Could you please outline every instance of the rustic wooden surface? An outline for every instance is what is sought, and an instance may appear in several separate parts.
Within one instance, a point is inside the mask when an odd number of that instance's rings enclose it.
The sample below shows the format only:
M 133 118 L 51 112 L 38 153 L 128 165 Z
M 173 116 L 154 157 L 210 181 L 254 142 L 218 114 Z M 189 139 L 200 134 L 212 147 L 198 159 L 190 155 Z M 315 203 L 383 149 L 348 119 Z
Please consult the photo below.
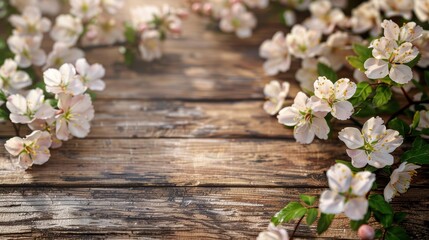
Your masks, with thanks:
M 42 166 L 36 166 L 26 172 L 13 172 L 5 149 L 0 147 L 0 239 L 48 238 L 59 239 L 71 238 L 100 239 L 152 238 L 197 239 L 252 239 L 267 226 L 271 216 L 288 202 L 297 199 L 299 192 L 317 196 L 327 186 L 325 172 L 335 159 L 347 159 L 344 145 L 336 140 L 318 141 L 310 145 L 296 144 L 289 129 L 284 128 L 262 111 L 262 86 L 272 78 L 264 77 L 261 67 L 262 62 L 258 55 L 259 44 L 278 30 L 287 30 L 278 23 L 278 15 L 262 11 L 259 15 L 260 23 L 251 39 L 239 40 L 234 36 L 208 30 L 202 19 L 191 15 L 185 23 L 183 38 L 166 42 L 164 58 L 153 63 L 136 62 L 131 69 L 125 68 L 117 48 L 93 49 L 86 55 L 91 62 L 101 62 L 107 69 L 107 88 L 95 101 L 96 114 L 90 135 L 85 139 L 72 139 L 59 150 L 54 150 L 50 161 Z M 394 209 L 410 213 L 405 226 L 415 239 L 424 239 L 429 233 L 429 183 L 421 174 L 405 197 L 393 200 Z M 358 236 L 347 228 L 348 220 L 341 216 L 334 221 L 332 229 L 319 237 L 353 239 Z M 315 228 L 303 226 L 296 231 L 299 238 L 316 238 Z M 13 133 L 10 124 L 0 123 L 1 146 Z M 291 97 L 299 90 L 292 71 L 279 77 L 292 82 Z M 143 4 L 139 1 L 129 1 L 128 5 Z M 169 0 L 176 5 L 181 5 L 180 1 Z M 143 1 L 158 4 L 162 1 Z M 345 123 L 337 123 L 338 128 Z M 285 225 L 290 230 L 293 225 Z

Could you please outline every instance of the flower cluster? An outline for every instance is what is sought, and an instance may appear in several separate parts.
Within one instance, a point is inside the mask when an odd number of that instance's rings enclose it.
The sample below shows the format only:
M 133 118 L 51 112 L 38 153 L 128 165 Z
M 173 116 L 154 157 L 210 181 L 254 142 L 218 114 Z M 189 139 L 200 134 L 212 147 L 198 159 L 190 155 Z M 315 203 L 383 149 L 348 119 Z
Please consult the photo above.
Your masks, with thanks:
M 296 95 L 291 105 L 286 105 L 290 83 L 273 80 L 264 87 L 264 94 L 267 100 L 262 107 L 268 114 L 276 116 L 279 123 L 293 128 L 293 135 L 297 142 L 304 144 L 312 143 L 315 137 L 324 140 L 336 135 L 345 144 L 344 149 L 350 160 L 340 160 L 327 171 L 329 190 L 325 190 L 320 196 L 317 208 L 315 196 L 300 195 L 301 202 L 291 202 L 273 217 L 269 230 L 260 234 L 258 239 L 289 239 L 287 233 L 276 225 L 298 219 L 297 224 L 306 216 L 307 224 L 311 225 L 320 216 L 317 229 L 319 234 L 327 230 L 335 215 L 343 214 L 351 220 L 351 229 L 357 230 L 360 237 L 366 236 L 371 240 L 380 232 L 388 233 L 398 228 L 405 233 L 391 217 L 395 214 L 389 203 L 395 197 L 406 192 L 420 165 L 429 163 L 429 143 L 424 140 L 429 138 L 429 118 L 428 71 L 423 69 L 429 65 L 428 32 L 415 22 L 409 22 L 399 25 L 394 20 L 381 18 L 385 16 L 400 16 L 406 19 L 411 19 L 413 9 L 420 21 L 427 21 L 427 12 L 423 6 L 429 1 L 367 1 L 351 10 L 351 16 L 347 16 L 333 1 L 318 0 L 308 3 L 309 17 L 300 24 L 294 24 L 288 34 L 278 32 L 270 39 L 264 41 L 259 49 L 259 55 L 265 59 L 263 69 L 267 75 L 273 76 L 290 70 L 293 59 L 301 59 L 301 68 L 296 71 L 295 77 L 302 89 Z M 373 193 L 383 181 L 375 182 L 390 174 L 390 181 L 384 187 L 384 196 Z M 357 127 L 345 127 L 336 134 L 335 122 L 340 120 L 354 123 Z M 367 224 L 372 215 L 385 229 L 376 231 Z M 397 160 L 399 149 L 405 140 L 413 143 Z M 347 76 L 345 71 L 338 71 L 347 66 L 351 76 Z M 420 75 L 424 70 L 425 82 L 420 81 Z M 385 121 L 382 116 L 390 116 Z M 339 79 L 338 73 L 345 77 Z
M 162 41 L 169 37 L 169 36 L 176 37 L 180 35 L 182 31 L 182 22 L 187 16 L 187 11 L 181 8 L 173 8 L 167 5 L 163 5 L 162 7 L 150 6 L 137 7 L 137 8 L 130 10 L 131 22 L 126 27 L 126 34 L 127 42 L 132 46 L 127 48 L 122 49 L 123 53 L 128 54 L 133 54 L 135 48 L 137 48 L 142 59 L 146 61 L 152 61 L 161 58 L 162 54 Z
M 248 10 L 257 8 L 262 9 L 267 7 L 270 0 L 219 0 L 198 0 L 196 1 L 192 1 L 191 7 L 192 11 L 201 15 L 208 17 L 217 22 L 221 31 L 228 33 L 235 33 L 238 38 L 249 38 L 252 34 L 252 30 L 256 27 L 257 21 L 253 13 Z

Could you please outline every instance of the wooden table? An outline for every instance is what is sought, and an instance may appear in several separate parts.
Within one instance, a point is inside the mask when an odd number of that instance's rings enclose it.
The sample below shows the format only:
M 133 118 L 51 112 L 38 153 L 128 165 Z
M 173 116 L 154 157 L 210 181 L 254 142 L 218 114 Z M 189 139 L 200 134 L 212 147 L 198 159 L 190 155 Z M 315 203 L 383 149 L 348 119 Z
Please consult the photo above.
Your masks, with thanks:
M 85 139 L 74 139 L 64 144 L 61 149 L 52 151 L 52 159 L 46 164 L 21 173 L 10 173 L 3 171 L 0 177 L 0 238 L 115 238 L 119 239 L 134 238 L 235 239 L 254 238 L 267 227 L 270 217 L 290 201 L 298 200 L 298 193 L 318 195 L 327 187 L 325 172 L 338 158 L 347 159 L 344 145 L 336 140 L 316 141 L 310 145 L 296 144 L 291 131 L 284 128 L 262 110 L 263 97 L 261 88 L 272 78 L 264 77 L 258 52 L 259 44 L 279 30 L 288 31 L 279 22 L 279 17 L 271 12 L 259 13 L 260 23 L 252 38 L 240 41 L 235 36 L 207 30 L 205 22 L 200 17 L 190 16 L 186 22 L 182 39 L 168 41 L 165 47 L 165 55 L 161 60 L 151 63 L 137 61 L 131 69 L 124 66 L 117 48 L 94 49 L 86 54 L 90 62 L 101 62 L 105 67 L 107 88 L 95 101 L 96 114 L 89 137 Z M 429 196 L 428 181 L 420 175 L 406 195 L 393 201 L 394 208 L 410 213 L 404 227 L 417 239 L 425 239 L 429 231 L 429 219 L 428 206 Z M 356 238 L 356 234 L 348 230 L 348 220 L 340 215 L 323 238 Z M 294 79 L 294 70 L 278 78 L 292 82 L 289 104 L 299 89 Z M 0 124 L 1 145 L 13 134 L 10 124 Z M 314 227 L 301 226 L 296 235 L 304 238 L 316 236 Z M 0 150 L 1 166 L 6 169 L 9 157 L 3 146 Z M 299 66 L 295 62 L 293 70 Z M 288 230 L 294 225 L 287 225 Z

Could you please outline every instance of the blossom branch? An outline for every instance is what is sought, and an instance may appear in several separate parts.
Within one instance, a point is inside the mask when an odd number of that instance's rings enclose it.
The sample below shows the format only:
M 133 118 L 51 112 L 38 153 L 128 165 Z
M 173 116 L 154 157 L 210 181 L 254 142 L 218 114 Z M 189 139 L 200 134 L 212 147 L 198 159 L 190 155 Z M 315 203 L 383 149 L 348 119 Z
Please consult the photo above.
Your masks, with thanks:
M 290 237 L 290 240 L 293 240 L 295 234 L 299 226 L 303 219 L 304 219 L 305 215 L 303 215 L 296 224 L 292 233 Z
M 424 100 L 422 101 L 412 101 L 410 102 L 399 110 L 392 114 L 388 120 L 386 124 L 387 124 L 396 117 L 403 113 L 403 112 L 411 106 L 420 104 L 429 103 L 429 100 Z

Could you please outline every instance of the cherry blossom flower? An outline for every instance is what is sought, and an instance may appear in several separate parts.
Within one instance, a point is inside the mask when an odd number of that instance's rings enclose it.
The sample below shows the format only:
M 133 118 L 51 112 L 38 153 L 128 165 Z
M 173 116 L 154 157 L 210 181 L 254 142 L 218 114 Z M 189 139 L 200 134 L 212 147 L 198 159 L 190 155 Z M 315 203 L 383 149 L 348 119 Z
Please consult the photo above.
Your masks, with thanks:
M 283 18 L 286 25 L 286 26 L 290 27 L 294 25 L 295 25 L 296 21 L 296 15 L 294 11 L 290 10 L 285 10 L 283 14 Z
M 148 28 L 152 23 L 151 23 L 154 18 L 155 17 L 160 18 L 158 17 L 162 14 L 159 8 L 155 6 L 145 6 L 141 7 L 138 7 L 130 10 L 131 17 L 131 21 L 133 28 L 140 32 L 141 32 Z
M 58 16 L 55 21 L 55 24 L 50 33 L 51 38 L 55 41 L 57 42 L 61 42 L 69 46 L 75 45 L 83 31 L 83 26 L 80 18 L 74 17 L 71 15 L 67 14 L 63 14 Z
M 346 57 L 353 54 L 352 48 L 352 44 L 360 39 L 351 36 L 345 32 L 335 32 L 329 36 L 326 42 L 322 46 L 321 55 L 328 59 L 331 67 L 336 71 L 342 68 L 347 62 Z
M 331 108 L 331 112 L 332 116 L 340 120 L 345 120 L 350 118 L 354 111 L 353 105 L 347 100 L 351 98 L 356 92 L 356 84 L 352 82 L 346 78 L 342 78 L 338 80 L 334 83 L 330 80 L 325 77 L 319 77 L 314 84 L 314 92 L 315 96 L 319 98 L 323 101 L 327 103 Z
M 326 0 L 318 0 L 311 3 L 309 8 L 312 15 L 310 18 L 304 21 L 304 25 L 310 29 L 322 32 L 325 34 L 329 34 L 333 31 L 336 26 L 345 20 L 345 15 L 340 9 L 336 8 L 333 9 L 330 1 Z
M 29 128 L 34 131 L 37 130 L 48 132 L 50 134 L 52 143 L 50 147 L 50 148 L 54 149 L 58 148 L 62 146 L 62 141 L 57 138 L 56 135 L 56 129 L 55 125 L 56 125 L 55 117 L 54 116 L 52 117 L 47 119 L 41 120 L 43 119 L 36 119 L 32 122 L 28 124 Z
M 429 0 L 415 0 L 414 3 L 414 10 L 415 14 L 420 21 L 423 22 L 427 22 L 429 19 Z
M 324 118 L 330 110 L 330 107 L 328 105 L 324 105 L 320 103 L 320 99 L 314 96 L 309 98 L 302 92 L 298 92 L 293 105 L 289 107 L 284 108 L 279 112 L 278 119 L 279 123 L 283 124 L 287 126 L 294 126 L 294 136 L 297 142 L 305 144 L 308 144 L 312 142 L 315 136 L 321 139 L 327 139 L 330 129 L 325 119 Z
M 320 32 L 313 30 L 309 30 L 304 27 L 300 25 L 295 25 L 292 29 L 290 33 L 286 37 L 286 43 L 289 49 L 289 52 L 296 57 L 301 58 L 306 58 L 313 57 L 320 53 L 321 49 L 320 42 L 321 36 Z
M 100 4 L 100 0 L 70 0 L 71 9 L 70 12 L 75 16 L 83 20 L 89 20 L 97 15 L 101 12 Z
M 27 73 L 23 71 L 18 70 L 18 66 L 16 62 L 14 60 L 10 59 L 6 59 L 3 64 L 0 68 L 0 89 L 2 89 L 13 92 L 17 90 L 22 89 L 31 85 L 32 81 Z
M 281 32 L 277 32 L 273 37 L 273 38 L 269 40 L 265 40 L 260 47 L 259 51 L 259 55 L 267 60 L 265 62 L 263 66 L 266 74 L 272 76 L 277 74 L 280 72 L 286 72 L 289 70 L 291 63 L 291 57 L 288 51 L 288 48 L 284 34 Z
M 278 227 L 277 227 L 272 223 L 270 223 L 268 227 L 267 231 L 262 232 L 258 234 L 257 240 L 289 240 L 289 237 L 287 232 L 286 229 Z
M 400 16 L 406 19 L 411 19 L 412 15 L 412 11 L 414 7 L 414 0 L 403 0 L 399 1 L 395 0 L 378 0 L 379 7 L 384 11 L 385 15 L 389 18 L 395 16 Z
M 95 64 L 89 65 L 86 59 L 82 58 L 77 60 L 75 66 L 80 79 L 82 81 L 83 85 L 90 89 L 96 91 L 100 91 L 104 90 L 105 86 L 105 85 L 104 81 L 100 78 L 103 78 L 105 74 L 105 70 L 103 66 L 99 64 Z
M 428 129 L 429 127 L 429 111 L 425 110 L 421 110 L 419 113 L 420 117 L 418 125 L 416 129 L 420 131 L 424 129 Z M 422 138 L 429 139 L 429 135 L 421 135 Z M 427 109 L 429 109 L 429 104 L 421 104 Z
M 258 8 L 262 9 L 267 7 L 269 4 L 269 0 L 243 0 L 244 4 L 250 8 Z
M 48 161 L 50 157 L 50 153 L 49 148 L 51 145 L 51 138 L 49 133 L 37 130 L 26 136 L 26 138 L 14 137 L 5 142 L 5 146 L 6 150 L 13 156 L 17 158 L 18 165 L 25 169 L 29 168 L 34 164 L 41 165 Z
M 124 5 L 124 1 L 122 0 L 101 0 L 101 6 L 105 12 L 112 15 L 116 14 L 123 6 Z
M 326 190 L 321 194 L 319 208 L 321 212 L 329 214 L 338 214 L 344 212 L 346 216 L 352 220 L 362 220 L 364 217 L 368 209 L 368 202 L 366 195 L 371 188 L 375 179 L 375 174 L 368 171 L 364 171 L 353 174 L 351 170 L 345 164 L 337 163 L 328 170 L 327 174 L 330 190 Z
M 58 42 L 54 44 L 53 49 L 49 54 L 47 58 L 46 64 L 43 69 L 46 69 L 52 67 L 58 68 L 59 67 L 65 63 L 73 63 L 78 59 L 84 57 L 84 52 L 81 50 L 77 48 L 70 48 L 67 44 L 60 42 Z
M 44 95 L 42 90 L 38 88 L 29 91 L 26 97 L 19 94 L 10 95 L 7 100 L 6 106 L 11 113 L 9 117 L 13 123 L 20 123 L 25 124 L 30 123 L 36 119 L 47 119 L 53 116 L 56 111 L 47 103 L 45 101 Z
M 395 82 L 402 84 L 408 83 L 412 79 L 413 75 L 410 67 L 406 63 L 410 62 L 416 58 L 418 54 L 418 49 L 409 41 L 413 41 L 421 37 L 422 32 L 422 28 L 411 22 L 400 28 L 397 24 L 392 21 L 385 20 L 382 24 L 384 31 L 384 37 L 375 40 L 370 44 L 370 48 L 373 48 L 372 53 L 374 58 L 370 58 L 365 61 L 364 66 L 366 70 L 365 73 L 369 79 L 378 79 L 386 77 L 387 75 Z
M 88 26 L 88 30 L 82 39 L 82 43 L 84 46 L 101 45 L 106 44 L 104 45 L 109 45 L 113 44 L 117 42 L 121 42 L 125 41 L 123 25 L 119 23 L 116 19 L 112 18 L 103 17 L 99 16 L 95 23 Z
M 49 19 L 42 17 L 40 10 L 36 7 L 32 6 L 28 6 L 23 11 L 22 15 L 12 15 L 9 17 L 9 21 L 15 29 L 16 34 L 28 36 L 32 36 L 39 35 L 49 30 L 51 26 L 51 23 Z
M 7 42 L 10 49 L 15 55 L 14 59 L 17 63 L 19 67 L 26 68 L 32 65 L 40 66 L 44 64 L 46 60 L 46 53 L 40 48 L 41 44 L 42 36 L 22 37 L 17 35 L 13 35 L 8 38 Z
M 330 66 L 330 64 L 329 60 L 324 57 L 320 57 L 322 58 L 306 58 L 302 60 L 301 64 L 301 68 L 297 70 L 295 74 L 295 78 L 297 79 L 300 84 L 301 89 L 308 92 L 313 92 L 314 90 L 314 84 L 315 80 L 319 77 L 317 66 L 319 62 L 323 63 L 328 66 Z
M 43 74 L 44 81 L 46 85 L 46 91 L 56 94 L 64 93 L 73 95 L 77 95 L 81 94 L 85 92 L 86 88 L 81 81 L 79 76 L 76 75 L 76 71 L 75 67 L 71 64 L 66 63 L 61 66 L 59 70 L 52 68 L 46 70 Z
M 421 57 L 417 64 L 417 66 L 424 68 L 428 67 L 429 65 L 429 31 L 423 31 L 421 37 L 413 41 L 412 44 L 418 49 L 420 54 L 421 54 Z
M 53 16 L 58 14 L 60 10 L 60 1 L 56 0 L 9 0 L 10 4 L 16 8 L 21 12 L 22 12 L 26 9 L 25 8 L 29 6 L 36 7 L 44 14 L 47 14 Z
M 281 84 L 276 80 L 272 80 L 269 84 L 265 85 L 264 90 L 264 94 L 267 99 L 263 106 L 264 109 L 268 114 L 273 115 L 277 114 L 279 110 L 283 107 L 283 104 L 287 95 L 289 91 L 290 85 L 288 82 L 284 82 Z
M 94 109 L 91 100 L 90 96 L 87 94 L 74 96 L 66 94 L 59 94 L 58 99 L 58 107 L 61 113 L 56 116 L 56 134 L 57 138 L 64 141 L 68 140 L 72 136 L 82 138 L 86 137 L 89 132 L 90 128 L 90 122 L 94 116 Z
M 239 3 L 234 3 L 230 9 L 225 9 L 221 14 L 221 19 L 219 25 L 220 29 L 225 32 L 235 32 L 238 38 L 245 38 L 250 37 L 252 33 L 252 29 L 256 26 L 256 19 L 253 14 L 247 11 L 243 5 Z
M 306 10 L 308 8 L 311 1 L 312 0 L 280 0 L 280 4 L 281 3 L 293 9 L 300 10 Z
M 406 192 L 410 186 L 410 182 L 411 182 L 413 176 L 418 172 L 415 170 L 421 167 L 419 166 L 411 163 L 403 162 L 399 167 L 392 172 L 389 183 L 386 186 L 384 190 L 384 197 L 385 201 L 389 202 L 393 199 L 392 198 L 400 194 L 402 194 Z
M 369 2 L 364 2 L 357 7 L 352 10 L 352 16 L 350 20 L 352 29 L 353 32 L 360 34 L 369 31 L 371 36 L 378 36 L 381 32 L 381 16 L 379 11 L 375 6 L 373 1 Z
M 349 127 L 344 128 L 339 134 L 339 139 L 343 141 L 349 149 L 346 150 L 349 157 L 351 157 L 353 166 L 359 168 L 365 167 L 368 164 L 377 168 L 382 168 L 388 165 L 393 165 L 394 159 L 391 154 L 395 149 L 401 145 L 403 141 L 403 137 L 399 135 L 398 131 L 390 129 L 386 129 L 382 119 L 379 117 L 371 117 L 364 125 L 361 132 L 357 128 Z
M 146 30 L 148 31 L 144 31 L 141 35 L 141 39 L 139 45 L 139 50 L 143 60 L 148 61 L 153 61 L 153 60 L 161 58 L 162 54 L 162 48 L 161 37 L 159 31 L 155 30 Z

